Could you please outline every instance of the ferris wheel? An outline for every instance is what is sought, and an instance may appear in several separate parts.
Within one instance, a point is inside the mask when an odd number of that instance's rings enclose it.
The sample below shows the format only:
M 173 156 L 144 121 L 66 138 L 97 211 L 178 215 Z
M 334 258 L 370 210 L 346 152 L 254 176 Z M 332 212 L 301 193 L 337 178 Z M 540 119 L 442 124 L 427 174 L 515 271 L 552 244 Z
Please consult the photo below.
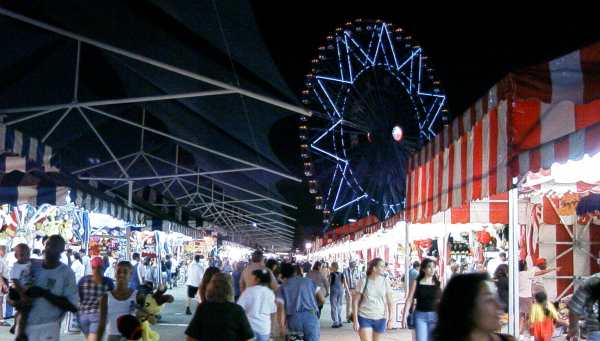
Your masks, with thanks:
M 367 20 L 357 19 L 338 28 L 325 38 L 325 44 L 318 48 L 318 56 L 312 60 L 311 72 L 306 76 L 301 102 L 313 112 L 313 117 L 301 116 L 299 128 L 300 148 L 310 193 L 315 196 L 315 208 L 323 211 L 323 220 L 326 226 L 337 216 L 344 222 L 350 217 L 360 217 L 372 214 L 384 219 L 402 210 L 404 206 L 407 158 L 433 137 L 447 119 L 446 97 L 422 48 L 402 29 L 380 20 Z

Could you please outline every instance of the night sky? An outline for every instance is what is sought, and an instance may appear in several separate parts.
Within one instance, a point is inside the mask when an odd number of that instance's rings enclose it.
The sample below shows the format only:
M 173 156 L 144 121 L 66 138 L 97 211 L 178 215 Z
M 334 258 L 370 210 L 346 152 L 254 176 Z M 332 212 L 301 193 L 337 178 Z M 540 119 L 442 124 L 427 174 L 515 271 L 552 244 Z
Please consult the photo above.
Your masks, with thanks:
M 558 9 L 552 14 L 552 8 L 535 9 L 503 3 L 503 9 L 483 8 L 468 11 L 455 8 L 441 8 L 430 2 L 417 5 L 393 7 L 401 2 L 368 2 L 370 6 L 349 6 L 348 2 L 330 1 L 301 1 L 295 2 L 253 1 L 253 6 L 258 26 L 278 68 L 286 81 L 298 97 L 303 87 L 304 76 L 310 69 L 310 62 L 317 54 L 317 48 L 324 43 L 325 36 L 348 21 L 358 18 L 369 19 L 381 19 L 399 26 L 412 35 L 414 41 L 419 42 L 434 65 L 448 98 L 451 116 L 459 114 L 505 75 L 511 71 L 554 58 L 600 39 L 600 27 L 592 13 L 582 8 Z M 279 123 L 271 139 L 275 152 L 295 174 L 302 174 L 297 135 L 297 120 L 290 119 Z M 305 235 L 321 231 L 321 214 L 313 209 L 312 196 L 308 194 L 306 187 L 287 183 L 282 185 L 288 199 L 299 204 L 299 224 Z

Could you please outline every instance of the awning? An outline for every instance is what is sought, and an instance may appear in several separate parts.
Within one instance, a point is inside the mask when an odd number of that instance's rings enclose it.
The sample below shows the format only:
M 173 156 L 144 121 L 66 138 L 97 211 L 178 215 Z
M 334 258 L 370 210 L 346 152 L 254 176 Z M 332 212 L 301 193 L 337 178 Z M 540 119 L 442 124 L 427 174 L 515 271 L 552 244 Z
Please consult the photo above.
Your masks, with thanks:
M 532 170 L 536 171 L 555 162 L 580 159 L 585 154 L 600 151 L 600 78 L 597 71 L 600 66 L 600 42 L 546 63 L 509 74 L 463 114 L 443 129 L 439 135 L 410 159 L 407 186 L 406 219 L 414 223 L 428 221 L 433 214 L 452 208 L 460 208 L 472 201 L 507 192 L 511 185 L 511 179 Z
M 4 154 L 8 153 L 25 158 L 30 166 L 36 165 L 41 169 L 48 171 L 57 171 L 52 161 L 53 152 L 51 147 L 42 143 L 38 139 L 24 134 L 3 124 L 0 124 L 0 153 Z M 2 168 L 1 171 L 8 172 L 6 168 Z

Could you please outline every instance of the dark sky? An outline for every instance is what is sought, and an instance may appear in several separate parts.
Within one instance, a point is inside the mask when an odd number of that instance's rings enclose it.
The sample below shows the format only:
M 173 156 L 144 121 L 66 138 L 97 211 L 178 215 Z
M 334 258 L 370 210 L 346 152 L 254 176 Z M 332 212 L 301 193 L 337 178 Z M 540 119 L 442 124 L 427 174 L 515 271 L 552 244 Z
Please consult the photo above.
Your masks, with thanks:
M 385 20 L 401 27 L 412 35 L 414 40 L 420 43 L 434 65 L 448 97 L 450 114 L 460 113 L 489 89 L 496 82 L 509 72 L 530 65 L 549 60 L 600 39 L 600 28 L 592 12 L 583 7 L 551 8 L 546 4 L 542 8 L 527 8 L 521 5 L 501 4 L 502 8 L 486 7 L 481 3 L 476 9 L 442 8 L 431 2 L 405 7 L 406 2 L 392 1 L 380 2 L 372 1 L 360 2 L 369 6 L 348 5 L 347 1 L 322 1 L 252 1 L 259 28 L 278 68 L 293 91 L 298 95 L 303 87 L 304 75 L 309 71 L 311 59 L 316 56 L 318 46 L 323 44 L 325 37 L 347 21 L 359 18 Z M 278 155 L 295 173 L 300 173 L 300 159 L 298 155 L 297 122 L 293 120 L 280 122 L 279 133 L 270 140 Z M 289 199 L 300 204 L 299 223 L 308 231 L 319 231 L 320 216 L 313 210 L 305 187 L 289 186 Z M 501 6 L 497 1 L 487 5 Z

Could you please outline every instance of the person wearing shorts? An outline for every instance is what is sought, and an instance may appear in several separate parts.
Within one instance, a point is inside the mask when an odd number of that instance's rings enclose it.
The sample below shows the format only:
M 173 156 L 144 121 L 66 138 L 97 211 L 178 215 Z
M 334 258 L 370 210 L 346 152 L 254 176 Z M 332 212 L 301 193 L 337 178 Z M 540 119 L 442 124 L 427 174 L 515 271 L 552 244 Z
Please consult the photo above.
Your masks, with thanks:
M 80 328 L 87 341 L 96 341 L 100 322 L 100 299 L 108 292 L 114 289 L 114 282 L 109 278 L 103 276 L 104 272 L 104 264 L 102 258 L 96 257 L 91 260 L 92 271 L 92 275 L 84 276 L 80 281 L 78 285 L 79 289 L 80 303 L 80 307 L 78 316 L 79 320 Z
M 187 287 L 187 297 L 191 299 L 194 299 L 198 290 L 198 287 L 189 285 Z
M 188 296 L 186 310 L 187 316 L 192 314 L 190 306 L 191 306 L 191 302 L 195 297 L 203 277 L 204 273 L 204 269 L 201 261 L 203 257 L 200 255 L 195 255 L 194 260 L 189 266 L 187 272 L 187 279 L 186 284 L 188 288 L 187 292 Z

